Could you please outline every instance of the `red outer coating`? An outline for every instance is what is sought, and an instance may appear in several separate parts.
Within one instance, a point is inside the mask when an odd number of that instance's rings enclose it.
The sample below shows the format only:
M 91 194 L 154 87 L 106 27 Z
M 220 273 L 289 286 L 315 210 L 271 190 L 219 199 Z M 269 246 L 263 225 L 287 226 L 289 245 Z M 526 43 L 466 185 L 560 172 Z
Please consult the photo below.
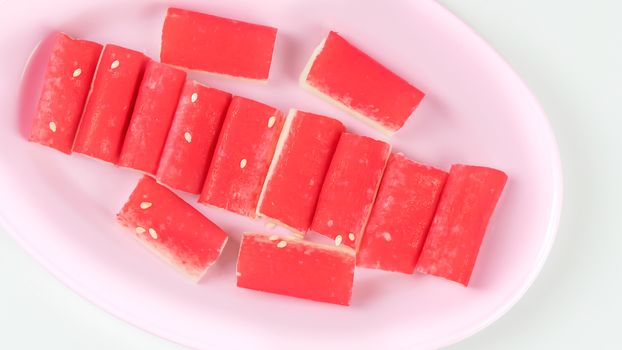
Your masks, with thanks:
M 302 77 L 308 85 L 337 102 L 348 110 L 353 111 L 371 120 L 391 132 L 399 130 L 424 98 L 424 93 L 351 44 L 332 30 L 325 39 L 323 47 L 312 63 L 308 75 Z
M 169 8 L 163 27 L 160 57 L 162 62 L 184 67 L 237 77 L 266 80 L 269 75 L 277 29 L 269 27 L 176 8 Z
M 285 118 L 281 112 L 274 108 L 258 102 L 238 96 L 234 96 L 229 107 L 199 201 L 243 215 L 251 217 L 255 217 L 258 202 L 262 187 L 268 171 Z
M 315 208 L 324 178 L 340 136 L 345 129 L 342 123 L 331 118 L 300 111 L 291 111 L 279 141 L 280 151 L 278 147 L 271 165 L 258 206 L 258 215 L 267 217 L 276 220 L 303 235 L 308 229 L 311 224 Z
M 337 146 L 321 190 L 312 224 L 310 229 L 335 240 L 336 245 L 343 244 L 352 248 L 358 247 L 373 205 L 391 149 L 387 143 L 367 137 L 349 133 L 343 133 Z
M 237 262 L 237 286 L 250 289 L 324 302 L 345 305 L 349 305 L 352 290 L 355 262 L 355 257 L 351 250 L 323 245 L 289 237 L 270 236 L 256 233 L 244 233 Z
M 78 130 L 73 150 L 91 157 L 117 164 L 120 155 L 124 137 L 128 126 L 137 90 L 141 80 L 147 59 L 142 53 L 117 46 L 108 44 L 103 50 L 87 102 L 82 120 Z
M 31 131 L 29 141 L 38 143 L 58 150 L 66 154 L 70 154 L 94 74 L 103 46 L 94 42 L 74 39 L 63 33 L 57 33 L 51 55 L 48 62 L 42 90 Z
M 212 88 L 206 87 L 194 81 L 187 81 L 182 91 L 176 112 L 168 135 L 157 172 L 158 181 L 173 188 L 196 194 L 200 194 L 227 109 L 231 99 L 231 94 Z
M 142 82 L 139 88 L 133 112 L 123 146 L 119 162 L 120 166 L 131 168 L 155 175 L 164 146 L 177 106 L 178 102 L 186 77 L 186 73 L 182 71 L 154 61 L 148 61 Z
M 441 193 L 447 177 L 447 173 L 438 169 L 411 161 L 403 155 L 398 153 L 390 156 L 367 226 L 357 253 L 357 266 L 365 267 L 412 274 L 431 224 Z
M 462 284 L 467 286 L 490 218 L 507 181 L 507 175 L 501 171 L 492 168 L 464 165 L 453 165 L 451 169 L 444 189 L 431 227 L 415 271 L 442 277 Z
M 166 261 L 191 278 L 196 281 L 200 280 L 208 268 L 218 259 L 228 238 L 225 232 L 195 209 L 167 188 L 159 184 L 149 176 L 144 176 L 132 193 L 128 201 L 117 215 L 118 221 L 124 226 L 130 229 L 140 241 Z

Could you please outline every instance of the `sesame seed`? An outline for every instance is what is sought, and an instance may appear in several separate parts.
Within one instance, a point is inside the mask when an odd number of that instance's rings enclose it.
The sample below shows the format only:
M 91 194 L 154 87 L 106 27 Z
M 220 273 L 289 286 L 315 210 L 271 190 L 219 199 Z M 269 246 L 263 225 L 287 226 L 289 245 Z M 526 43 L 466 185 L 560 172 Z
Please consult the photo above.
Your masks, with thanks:
M 266 228 L 270 229 L 274 229 L 276 226 L 276 224 L 272 222 L 267 222 L 265 225 Z
M 287 242 L 282 240 L 283 241 L 280 241 L 277 245 L 278 248 L 283 248 L 287 246 Z
M 279 236 L 277 235 L 272 235 L 267 238 L 271 241 L 274 241 L 279 239 Z
M 391 241 L 392 238 L 390 233 L 388 232 L 383 232 L 382 235 L 384 239 L 388 242 Z
M 149 228 L 149 233 L 153 239 L 157 239 L 158 237 L 156 230 L 152 228 Z
M 56 123 L 52 121 L 53 122 L 49 122 L 49 127 L 52 132 L 56 132 L 57 128 Z
M 120 63 L 118 60 L 114 60 L 111 65 L 110 67 L 111 69 L 115 69 L 119 67 Z
M 268 128 L 272 128 L 276 122 L 276 118 L 275 116 L 271 116 L 268 121 Z
M 138 225 L 135 229 L 136 233 L 141 234 L 145 232 L 146 231 L 143 227 L 139 226 Z
M 74 78 L 80 76 L 82 72 L 80 68 L 78 68 L 74 70 L 73 75 Z
M 335 244 L 336 246 L 340 246 L 342 242 L 342 237 L 341 235 L 337 235 L 335 238 Z
M 332 227 L 334 223 L 334 222 L 332 219 L 327 221 L 327 225 L 328 227 Z
M 354 234 L 353 233 L 349 233 L 348 236 L 348 237 L 351 241 L 355 241 L 355 237 L 356 238 Z
M 236 271 L 236 276 L 239 277 L 243 275 L 241 273 Z
M 184 135 L 185 140 L 189 143 L 192 141 L 192 136 L 190 132 L 185 132 Z
M 241 169 L 245 168 L 246 164 L 247 164 L 247 160 L 246 159 L 242 159 L 240 162 L 240 168 L 243 168 Z
M 150 202 L 141 202 L 140 204 L 140 208 L 143 209 L 147 209 L 151 207 L 152 205 L 152 203 Z
M 196 102 L 198 98 L 198 94 L 196 92 L 192 94 L 191 97 L 191 101 L 192 103 Z

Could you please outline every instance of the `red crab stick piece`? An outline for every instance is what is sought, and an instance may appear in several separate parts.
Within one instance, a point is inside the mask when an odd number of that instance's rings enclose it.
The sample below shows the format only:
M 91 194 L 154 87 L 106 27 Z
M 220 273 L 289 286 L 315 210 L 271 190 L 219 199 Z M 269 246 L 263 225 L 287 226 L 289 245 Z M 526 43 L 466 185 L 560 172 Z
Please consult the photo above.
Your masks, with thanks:
M 263 80 L 268 78 L 271 64 L 277 29 L 261 25 L 254 24 L 176 8 L 169 8 L 163 27 L 160 57 L 162 62 L 188 68 L 236 77 Z
M 337 146 L 321 190 L 312 224 L 310 229 L 335 240 L 337 246 L 343 244 L 352 248 L 357 248 L 373 206 L 374 201 L 390 152 L 391 147 L 387 143 L 363 136 L 347 133 L 343 133 Z
M 199 201 L 211 205 L 225 209 L 246 216 L 255 217 L 260 193 L 276 148 L 277 142 L 285 119 L 283 114 L 275 108 L 243 97 L 235 96 L 231 101 L 208 172 L 202 193 Z
M 507 181 L 507 175 L 499 170 L 483 167 L 464 165 L 453 165 L 451 169 L 427 238 L 416 267 L 416 271 L 445 278 L 467 286 L 490 218 Z
M 129 122 L 137 90 L 141 80 L 147 59 L 142 53 L 114 45 L 106 45 L 102 53 L 75 142 L 73 151 L 108 162 L 117 164 L 123 145 L 123 141 Z
M 315 208 L 324 178 L 340 136 L 345 129 L 342 123 L 334 119 L 301 111 L 291 110 L 285 124 L 261 194 L 258 206 L 258 215 L 271 219 L 287 226 L 299 235 L 304 235 L 311 224 Z
M 149 176 L 144 176 L 139 182 L 128 201 L 117 215 L 118 221 L 124 226 L 131 230 L 140 241 L 167 262 L 195 281 L 199 281 L 211 265 L 218 259 L 228 238 L 225 232 L 195 209 L 168 189 L 157 182 Z
M 186 73 L 182 71 L 154 61 L 149 61 L 146 67 L 143 79 L 139 88 L 133 112 L 123 146 L 119 163 L 120 166 L 131 168 L 155 175 L 164 146 L 177 106 L 178 101 L 186 78 Z
M 237 286 L 250 289 L 324 302 L 345 305 L 349 305 L 352 290 L 355 262 L 354 253 L 350 250 L 318 244 L 290 237 L 271 236 L 255 233 L 244 233 L 237 262 Z
M 300 78 L 301 85 L 326 98 L 375 127 L 387 133 L 392 133 L 400 129 L 422 100 L 424 96 L 422 92 L 369 56 L 351 44 L 338 34 L 331 31 L 326 38 L 316 49 Z
M 164 148 L 156 176 L 158 181 L 175 189 L 196 194 L 200 193 L 227 109 L 231 99 L 231 94 L 215 89 L 204 86 L 194 81 L 187 81 L 184 86 L 171 127 Z
M 400 153 L 391 155 L 388 161 L 378 193 L 357 254 L 357 266 L 412 274 L 431 224 L 441 193 L 447 177 L 447 173 L 438 169 L 411 161 Z
M 47 65 L 42 92 L 37 106 L 29 140 L 58 150 L 66 154 L 70 154 L 75 137 L 100 54 L 102 50 L 102 45 L 88 41 L 74 39 L 63 33 L 57 33 L 55 36 L 53 49 Z

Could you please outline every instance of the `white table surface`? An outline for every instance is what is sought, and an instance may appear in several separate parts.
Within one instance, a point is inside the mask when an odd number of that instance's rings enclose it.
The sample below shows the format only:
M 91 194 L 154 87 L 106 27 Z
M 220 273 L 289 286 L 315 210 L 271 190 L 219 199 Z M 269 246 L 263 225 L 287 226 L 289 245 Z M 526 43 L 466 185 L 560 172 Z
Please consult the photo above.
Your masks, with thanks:
M 557 240 L 541 274 L 522 300 L 507 314 L 489 328 L 451 348 L 456 350 L 479 349 L 622 349 L 620 313 L 622 309 L 622 228 L 617 221 L 622 215 L 622 102 L 622 2 L 615 0 L 576 1 L 572 0 L 506 0 L 498 1 L 476 0 L 441 0 L 445 5 L 468 23 L 505 57 L 531 88 L 550 117 L 561 149 L 565 181 L 565 197 L 562 219 Z M 148 334 L 114 318 L 70 291 L 35 262 L 4 232 L 0 234 L 0 349 L 182 349 L 177 345 Z

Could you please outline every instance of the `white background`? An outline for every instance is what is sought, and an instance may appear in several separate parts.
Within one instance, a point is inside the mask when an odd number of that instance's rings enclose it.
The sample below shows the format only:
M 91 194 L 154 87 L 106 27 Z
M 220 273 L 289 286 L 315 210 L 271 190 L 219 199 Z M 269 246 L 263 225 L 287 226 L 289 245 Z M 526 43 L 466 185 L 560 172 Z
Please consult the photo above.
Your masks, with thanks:
M 508 60 L 537 96 L 551 120 L 561 149 L 565 181 L 565 198 L 560 230 L 551 254 L 541 274 L 522 300 L 506 315 L 487 329 L 451 348 L 455 350 L 480 349 L 621 349 L 622 341 L 618 334 L 622 329 L 622 227 L 619 220 L 622 216 L 622 156 L 622 2 L 615 0 L 578 1 L 572 0 L 510 0 L 498 1 L 476 0 L 441 0 L 445 5 L 468 23 Z M 0 234 L 0 349 L 182 349 L 177 345 L 148 334 L 118 320 L 82 299 L 61 284 L 36 263 L 4 232 Z

